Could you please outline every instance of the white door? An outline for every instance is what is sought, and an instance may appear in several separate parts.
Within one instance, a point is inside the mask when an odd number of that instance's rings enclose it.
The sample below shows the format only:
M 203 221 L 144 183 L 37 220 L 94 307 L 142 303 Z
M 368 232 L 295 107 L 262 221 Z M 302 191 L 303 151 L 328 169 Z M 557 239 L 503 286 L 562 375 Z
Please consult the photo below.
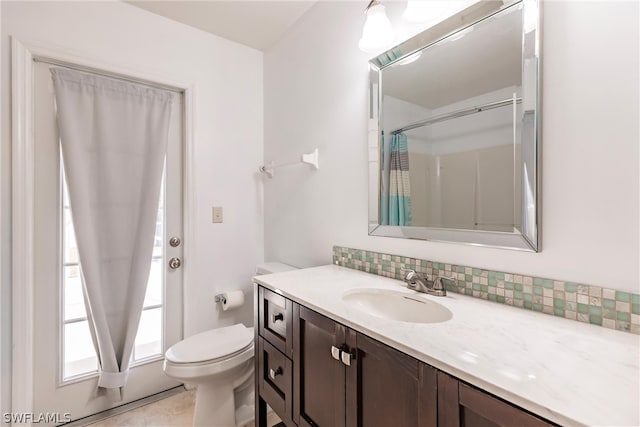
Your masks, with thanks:
M 58 413 L 61 421 L 68 417 L 74 420 L 175 387 L 179 384 L 165 376 L 162 369 L 163 353 L 182 337 L 182 268 L 171 269 L 168 262 L 172 258 L 182 259 L 183 243 L 173 246 L 168 242 L 171 237 L 183 238 L 182 179 L 183 100 L 181 95 L 173 106 L 163 185 L 159 202 L 153 258 L 144 306 L 136 339 L 132 366 L 121 402 L 112 402 L 104 395 L 97 393 L 97 359 L 87 322 L 79 273 L 79 263 L 60 152 L 60 144 L 55 117 L 54 90 L 48 64 L 38 62 L 34 64 L 35 130 L 35 295 L 34 414 Z

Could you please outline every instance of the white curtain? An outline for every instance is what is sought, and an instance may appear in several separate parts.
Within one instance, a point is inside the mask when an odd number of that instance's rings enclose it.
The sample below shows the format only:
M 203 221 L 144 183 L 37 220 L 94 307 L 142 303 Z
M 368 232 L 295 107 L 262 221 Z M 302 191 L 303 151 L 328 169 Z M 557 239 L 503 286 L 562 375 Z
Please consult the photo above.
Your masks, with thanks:
M 174 93 L 137 84 L 66 69 L 52 68 L 58 122 L 70 201 L 80 260 L 88 319 L 99 360 L 99 386 L 110 390 L 113 398 L 118 399 L 126 382 L 130 359 L 142 310 L 153 250 L 159 196 Z

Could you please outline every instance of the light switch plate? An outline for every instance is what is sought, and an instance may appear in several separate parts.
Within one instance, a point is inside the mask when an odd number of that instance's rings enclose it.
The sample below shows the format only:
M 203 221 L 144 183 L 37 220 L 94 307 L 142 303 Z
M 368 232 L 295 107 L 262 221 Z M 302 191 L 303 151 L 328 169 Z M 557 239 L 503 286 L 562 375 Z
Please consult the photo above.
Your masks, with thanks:
M 221 207 L 212 207 L 212 222 L 215 223 L 222 223 L 223 221 L 223 208 Z

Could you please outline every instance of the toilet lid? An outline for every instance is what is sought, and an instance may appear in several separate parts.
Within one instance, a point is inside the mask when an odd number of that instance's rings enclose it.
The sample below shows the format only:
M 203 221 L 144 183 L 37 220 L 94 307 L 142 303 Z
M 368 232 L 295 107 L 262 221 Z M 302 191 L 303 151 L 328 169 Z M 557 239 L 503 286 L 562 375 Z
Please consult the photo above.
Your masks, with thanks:
M 195 363 L 224 358 L 233 354 L 245 348 L 252 343 L 253 337 L 253 328 L 248 328 L 241 324 L 214 329 L 197 334 L 177 343 L 167 350 L 165 358 L 171 362 L 176 363 Z

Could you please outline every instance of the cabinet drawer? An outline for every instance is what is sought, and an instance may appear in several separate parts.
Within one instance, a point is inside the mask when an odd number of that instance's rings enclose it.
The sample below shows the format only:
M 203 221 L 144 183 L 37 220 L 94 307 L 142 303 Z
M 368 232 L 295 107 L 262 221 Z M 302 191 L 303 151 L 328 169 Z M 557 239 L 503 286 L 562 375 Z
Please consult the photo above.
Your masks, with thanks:
M 500 426 L 516 425 L 526 427 L 549 427 L 553 425 L 517 407 L 502 401 L 486 393 L 463 384 L 459 384 L 459 398 L 462 416 L 466 422 L 465 425 L 486 425 L 487 420 Z
M 260 394 L 266 402 L 283 421 L 287 425 L 291 424 L 292 414 L 292 361 L 268 342 L 260 337 L 259 340 L 259 369 L 256 375 L 259 382 L 259 390 Z
M 292 358 L 292 303 L 282 296 L 262 287 L 259 287 L 259 327 L 260 335 L 271 344 L 287 356 Z
M 481 390 L 472 387 L 463 383 L 457 379 L 442 372 L 437 372 L 438 405 L 438 426 L 445 427 L 504 427 L 508 426 L 531 427 L 549 427 L 555 425 L 511 404 L 501 400 Z

